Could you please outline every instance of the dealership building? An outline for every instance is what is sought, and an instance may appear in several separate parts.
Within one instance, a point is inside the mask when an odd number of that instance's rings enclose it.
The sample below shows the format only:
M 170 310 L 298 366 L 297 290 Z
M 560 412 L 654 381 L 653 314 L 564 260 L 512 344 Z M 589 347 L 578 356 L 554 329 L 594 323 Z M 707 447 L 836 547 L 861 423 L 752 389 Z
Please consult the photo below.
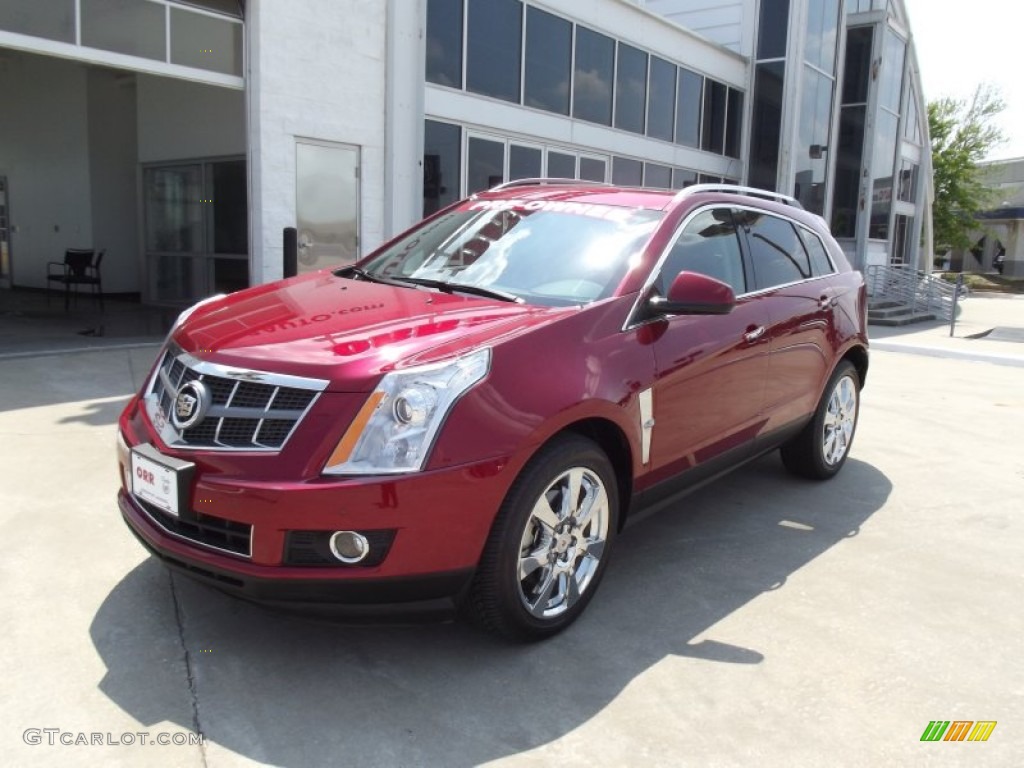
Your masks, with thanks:
M 300 272 L 351 261 L 424 216 L 466 195 L 511 179 L 548 176 L 677 189 L 700 182 L 734 182 L 789 194 L 826 219 L 856 266 L 893 264 L 929 269 L 931 173 L 926 116 L 905 5 L 901 0 L 192 0 L 0 0 L 0 287 L 46 288 L 47 262 L 63 260 L 66 248 L 102 249 L 104 291 L 139 295 L 147 303 L 174 305 L 278 278 L 284 271 L 283 229 L 297 227 Z

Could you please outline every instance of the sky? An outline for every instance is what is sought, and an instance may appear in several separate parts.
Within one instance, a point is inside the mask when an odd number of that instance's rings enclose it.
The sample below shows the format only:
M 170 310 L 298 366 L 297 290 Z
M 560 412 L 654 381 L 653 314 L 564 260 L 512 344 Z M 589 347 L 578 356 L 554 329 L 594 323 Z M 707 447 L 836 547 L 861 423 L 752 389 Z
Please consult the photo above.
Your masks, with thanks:
M 946 96 L 969 99 L 979 83 L 997 85 L 1007 106 L 998 123 L 1009 141 L 992 149 L 987 158 L 991 160 L 1024 157 L 1024 3 L 1019 0 L 905 0 L 917 53 L 926 102 Z

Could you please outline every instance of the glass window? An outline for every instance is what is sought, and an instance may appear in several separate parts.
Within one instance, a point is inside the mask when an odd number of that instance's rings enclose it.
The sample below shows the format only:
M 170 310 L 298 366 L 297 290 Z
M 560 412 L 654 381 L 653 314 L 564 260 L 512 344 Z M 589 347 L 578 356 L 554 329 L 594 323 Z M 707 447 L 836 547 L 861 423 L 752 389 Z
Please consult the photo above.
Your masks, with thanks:
M 581 26 L 577 26 L 573 94 L 573 117 L 611 126 L 612 108 L 612 87 L 615 53 L 615 44 L 612 39 Z
M 798 148 L 794 158 L 795 172 L 794 196 L 809 210 L 820 215 L 824 210 L 828 162 L 829 141 L 832 111 L 833 81 L 810 66 L 804 65 L 804 76 L 802 101 L 798 126 L 799 136 Z
M 596 158 L 581 156 L 579 160 L 579 178 L 591 181 L 602 182 L 606 181 L 606 172 L 607 164 L 605 160 Z
M 843 104 L 863 104 L 867 102 L 868 90 L 870 81 L 873 32 L 873 28 L 869 26 L 852 28 L 848 31 L 843 82 Z
M 906 116 L 904 122 L 904 139 L 919 145 L 922 143 L 921 131 L 917 95 L 916 89 L 911 87 L 909 95 Z
M 180 4 L 193 6 L 235 17 L 241 19 L 243 16 L 241 4 L 244 0 L 170 0 Z
M 458 88 L 462 88 L 463 36 L 463 0 L 427 0 L 426 78 L 428 82 Z
M 918 166 L 909 159 L 903 159 L 901 165 L 899 177 L 898 194 L 898 199 L 905 202 L 914 203 L 916 200 L 918 173 Z
M 672 187 L 675 189 L 681 189 L 696 184 L 698 179 L 697 172 L 689 170 L 677 168 L 673 170 L 673 180 Z
M 670 167 L 651 163 L 645 163 L 644 170 L 644 186 L 653 188 L 668 189 L 672 188 L 672 170 Z
M 839 23 L 839 0 L 817 0 L 808 4 L 807 28 L 807 36 L 805 52 L 805 61 L 830 75 L 834 76 Z
M 512 144 L 509 150 L 509 180 L 537 178 L 542 176 L 542 149 Z
M 827 251 L 820 238 L 815 234 L 810 231 L 803 228 L 798 228 L 798 232 L 809 255 L 812 273 L 815 276 L 821 276 L 833 273 L 835 268 L 832 264 Z
M 676 113 L 675 141 L 679 144 L 696 148 L 700 146 L 700 136 L 703 96 L 704 78 L 698 74 L 681 67 L 678 71 Z
M 727 115 L 727 124 L 725 142 L 725 154 L 730 157 L 739 158 L 740 154 L 742 139 L 743 114 L 744 96 L 743 92 L 729 87 L 728 92 Z
M 836 164 L 833 205 L 833 214 L 831 227 L 835 236 L 850 238 L 855 236 L 859 207 L 861 183 L 861 169 L 865 123 L 866 106 L 850 106 L 841 108 L 839 136 Z
M 644 132 L 648 54 L 623 43 L 618 44 L 618 64 L 616 72 L 615 119 L 615 127 L 638 133 Z
M 743 210 L 740 214 L 747 229 L 757 289 L 762 290 L 810 278 L 811 272 L 808 256 L 794 227 L 789 222 L 774 216 Z
M 658 57 L 652 56 L 650 61 L 649 94 L 647 110 L 647 136 L 670 141 L 674 140 L 674 128 L 677 68 L 674 64 Z
M 700 184 L 719 184 L 723 183 L 723 178 L 718 176 L 714 176 L 706 174 L 699 174 L 698 180 Z
M 906 46 L 903 40 L 890 29 L 886 27 L 882 57 L 882 74 L 880 78 L 878 97 L 878 103 L 882 107 L 896 113 L 900 113 L 900 103 Z
M 238 76 L 242 76 L 242 39 L 243 25 L 229 20 L 172 8 L 171 13 L 171 63 Z
M 212 207 L 213 252 L 219 254 L 248 255 L 248 210 L 246 164 L 244 160 L 214 162 L 208 166 L 211 179 Z M 245 267 L 247 262 L 241 262 Z
M 520 99 L 520 81 L 522 26 L 522 3 L 518 0 L 470 0 L 468 6 L 467 58 L 466 67 L 466 86 L 468 90 L 481 94 L 518 103 Z
M 705 87 L 702 144 L 702 149 L 720 154 L 724 153 L 724 135 L 726 120 L 727 88 L 724 84 L 708 79 Z
M 643 183 L 643 164 L 641 161 L 620 157 L 613 157 L 613 167 L 612 180 L 614 184 L 624 186 L 633 186 L 640 187 Z
M 873 188 L 869 237 L 876 239 L 889 239 L 889 216 L 892 206 L 895 155 L 898 126 L 898 117 L 881 108 L 876 118 L 872 167 Z
M 572 48 L 572 24 L 568 21 L 529 5 L 527 11 L 525 84 L 524 104 L 565 115 L 569 114 L 570 80 Z
M 684 271 L 700 273 L 721 281 L 731 286 L 737 295 L 746 293 L 746 285 L 736 226 L 729 209 L 715 209 L 697 214 L 678 237 L 667 255 L 654 285 L 659 293 L 664 296 L 680 272 Z
M 165 7 L 145 0 L 81 0 L 81 41 L 83 45 L 109 51 L 163 61 L 167 59 L 166 50 Z
M 4 0 L 0 5 L 0 28 L 7 31 L 69 43 L 75 42 L 75 0 L 50 0 L 43 2 L 36 0 Z
M 785 62 L 764 63 L 756 66 L 753 112 L 751 130 L 749 181 L 752 186 L 775 191 L 777 182 L 785 68 Z
M 467 161 L 467 195 L 499 185 L 504 181 L 504 155 L 505 147 L 504 142 L 474 137 L 470 137 L 468 142 Z
M 424 200 L 423 216 L 427 216 L 454 202 L 460 198 L 461 172 L 461 126 L 426 119 L 424 136 L 423 194 Z
M 552 178 L 559 178 L 576 179 L 576 156 L 572 154 L 550 151 L 548 153 L 548 170 L 547 175 Z
M 539 201 L 539 207 L 508 207 L 504 200 L 494 207 L 491 201 L 471 200 L 459 207 L 417 227 L 363 265 L 367 272 L 395 278 L 418 278 L 485 288 L 521 297 L 528 304 L 554 306 L 582 304 L 610 296 L 629 268 L 630 260 L 645 244 L 664 214 L 660 211 L 636 210 L 608 206 Z
M 757 56 L 758 60 L 784 58 L 786 54 L 789 18 L 789 0 L 761 0 L 757 50 Z

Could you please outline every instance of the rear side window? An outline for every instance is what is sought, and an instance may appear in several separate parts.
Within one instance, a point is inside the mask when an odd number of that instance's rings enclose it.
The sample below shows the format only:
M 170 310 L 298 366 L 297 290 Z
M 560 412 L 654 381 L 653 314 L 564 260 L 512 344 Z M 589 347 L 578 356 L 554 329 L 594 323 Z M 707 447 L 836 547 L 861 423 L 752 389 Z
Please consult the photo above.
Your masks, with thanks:
M 835 270 L 828 255 L 827 251 L 820 238 L 815 234 L 808 230 L 799 227 L 798 231 L 809 256 L 813 275 L 817 277 L 833 273 Z
M 812 274 L 808 255 L 794 226 L 787 221 L 770 215 L 745 211 L 751 253 L 757 289 L 761 290 L 810 278 Z
M 666 295 L 677 275 L 682 271 L 702 273 L 729 284 L 737 296 L 747 291 L 736 225 L 729 209 L 714 209 L 699 213 L 685 226 L 668 253 L 655 284 L 661 295 Z

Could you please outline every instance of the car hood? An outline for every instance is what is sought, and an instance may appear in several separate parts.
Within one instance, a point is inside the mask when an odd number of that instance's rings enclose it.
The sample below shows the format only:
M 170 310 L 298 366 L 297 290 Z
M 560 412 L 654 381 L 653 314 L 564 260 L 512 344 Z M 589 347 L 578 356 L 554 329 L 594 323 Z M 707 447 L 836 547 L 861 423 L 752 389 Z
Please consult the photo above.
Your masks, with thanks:
M 389 370 L 445 359 L 526 331 L 578 309 L 529 306 L 481 298 L 339 278 L 329 272 L 320 272 L 243 291 L 199 308 L 173 335 L 177 344 L 197 358 L 225 365 L 329 380 L 329 391 L 363 392 L 372 390 L 381 376 Z

